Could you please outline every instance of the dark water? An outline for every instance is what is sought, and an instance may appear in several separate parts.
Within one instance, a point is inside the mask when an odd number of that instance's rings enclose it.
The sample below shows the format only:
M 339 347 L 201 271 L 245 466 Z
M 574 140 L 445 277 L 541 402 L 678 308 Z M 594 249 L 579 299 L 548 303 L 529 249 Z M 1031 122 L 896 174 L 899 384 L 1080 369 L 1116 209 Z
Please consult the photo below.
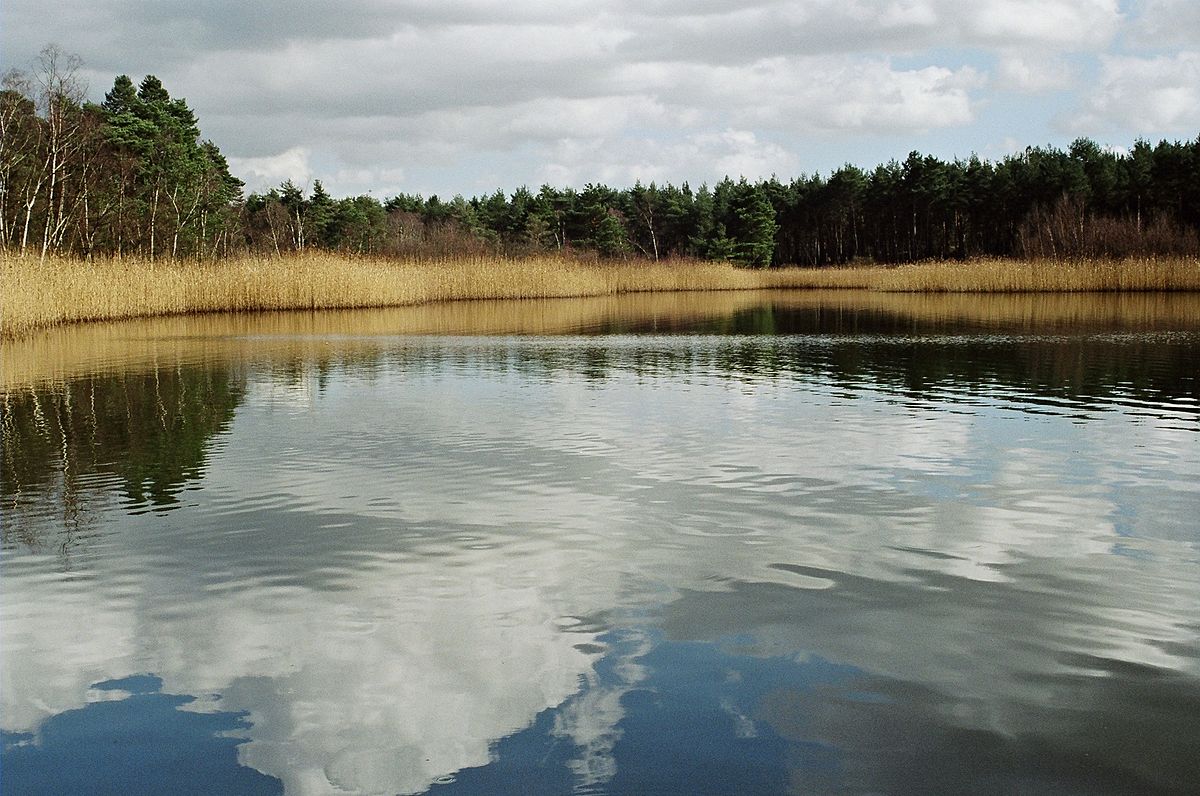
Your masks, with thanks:
M 60 331 L 4 352 L 1 788 L 5 794 L 101 792 L 310 793 L 1110 793 L 1195 792 L 1200 778 L 1200 297 L 943 299 L 816 298 L 784 294 L 459 306 L 403 312 L 164 321 Z

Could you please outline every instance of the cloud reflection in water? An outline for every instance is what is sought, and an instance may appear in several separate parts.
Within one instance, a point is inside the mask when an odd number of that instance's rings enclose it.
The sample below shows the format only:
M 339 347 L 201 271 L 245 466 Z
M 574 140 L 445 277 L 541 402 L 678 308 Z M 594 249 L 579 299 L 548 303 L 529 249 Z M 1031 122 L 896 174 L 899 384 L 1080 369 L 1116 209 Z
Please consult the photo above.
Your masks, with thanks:
M 106 500 L 124 471 L 75 483 L 90 520 L 69 543 L 29 544 L 64 532 L 56 500 L 69 476 L 33 469 L 37 486 L 5 537 L 3 624 L 3 729 L 34 734 L 95 696 L 90 684 L 152 671 L 168 693 L 198 695 L 186 710 L 249 716 L 238 760 L 300 793 L 452 790 L 518 781 L 624 792 L 667 785 L 670 777 L 696 791 L 762 776 L 761 787 L 888 789 L 1037 785 L 1062 788 L 1173 787 L 1197 774 L 1186 743 L 1198 736 L 1196 529 L 1181 520 L 1198 506 L 1197 420 L 1183 374 L 1165 375 L 1155 384 L 1186 385 L 1173 399 L 1130 406 L 1125 386 L 1087 381 L 1086 395 L 1059 382 L 1051 404 L 1036 381 L 1015 384 L 1003 376 L 1079 346 L 1101 372 L 1117 372 L 1141 340 L 871 337 L 658 337 L 378 340 L 375 356 L 281 369 L 275 361 L 191 366 L 182 394 L 224 379 L 237 407 L 207 440 L 190 489 L 168 484 L 178 510 L 135 514 Z M 687 768 L 717 742 L 741 753 Z M 539 754 L 556 765 L 564 781 L 538 768 Z M 958 368 L 974 360 L 984 372 L 969 378 Z

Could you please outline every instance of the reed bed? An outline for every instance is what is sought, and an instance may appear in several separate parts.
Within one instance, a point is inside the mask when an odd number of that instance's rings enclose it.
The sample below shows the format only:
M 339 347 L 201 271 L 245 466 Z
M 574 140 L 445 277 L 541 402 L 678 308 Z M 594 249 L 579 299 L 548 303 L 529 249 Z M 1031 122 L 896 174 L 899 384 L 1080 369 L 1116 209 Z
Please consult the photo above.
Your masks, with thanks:
M 479 257 L 428 261 L 401 261 L 317 253 L 278 258 L 245 257 L 212 263 L 160 262 L 128 258 L 84 262 L 74 259 L 3 256 L 0 266 L 0 337 L 13 339 L 36 329 L 63 323 L 213 312 L 251 312 L 305 309 L 341 309 L 414 305 L 455 300 L 603 296 L 640 292 L 710 291 L 762 289 L 858 289 L 924 292 L 972 292 L 1200 290 L 1200 260 L 1184 258 L 1060 263 L 992 260 L 885 267 L 751 270 L 716 262 L 588 262 L 553 256 L 512 259 Z
M 552 335 L 590 329 L 639 328 L 667 329 L 703 321 L 718 321 L 763 306 L 827 317 L 866 312 L 881 317 L 893 317 L 915 331 L 976 327 L 1009 333 L 1172 331 L 1200 329 L 1200 294 L 1176 292 L 1008 293 L 889 292 L 856 290 L 787 290 L 783 291 L 696 291 L 520 301 L 488 300 L 373 309 L 195 314 L 66 325 L 38 331 L 0 345 L 0 394 L 37 385 L 60 384 L 82 375 L 126 373 L 189 365 L 237 367 L 243 364 L 319 361 L 329 357 L 369 357 L 395 344 L 398 335 L 410 340 L 419 335 Z
M 558 257 L 504 258 L 460 258 L 441 261 L 401 261 L 320 254 L 307 254 L 282 258 L 242 258 L 210 263 L 153 262 L 131 258 L 85 262 L 63 258 L 7 257 L 0 268 L 0 336 L 13 338 L 40 327 L 70 322 L 195 313 L 402 306 L 454 300 L 599 296 L 636 292 L 746 289 L 803 286 L 839 286 L 854 279 L 841 272 L 753 271 L 719 263 L 694 262 L 663 264 L 639 262 L 589 263 Z
M 1137 257 L 1124 259 L 1031 260 L 983 259 L 961 262 L 942 262 L 920 263 L 880 270 L 868 288 L 879 290 L 906 292 L 1001 293 L 1036 292 L 1107 292 L 1200 291 L 1200 257 Z

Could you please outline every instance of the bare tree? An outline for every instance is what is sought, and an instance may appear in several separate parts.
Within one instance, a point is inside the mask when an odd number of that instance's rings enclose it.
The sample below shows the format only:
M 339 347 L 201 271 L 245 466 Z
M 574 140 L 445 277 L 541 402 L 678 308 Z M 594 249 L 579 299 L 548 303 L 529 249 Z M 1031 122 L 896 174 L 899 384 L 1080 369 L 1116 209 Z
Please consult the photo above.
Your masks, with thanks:
M 0 244 L 8 248 L 15 242 L 20 228 L 19 217 L 21 210 L 30 208 L 24 200 L 33 160 L 37 155 L 41 129 L 33 102 L 29 98 L 33 91 L 28 75 L 20 70 L 12 69 L 5 73 L 0 84 Z
M 87 89 L 78 73 L 83 63 L 79 56 L 67 53 L 59 46 L 52 44 L 43 48 L 34 66 L 32 81 L 37 109 L 46 123 L 46 142 L 44 167 L 46 194 L 45 215 L 41 255 L 44 259 L 49 250 L 60 247 L 70 218 L 67 183 L 84 152 L 85 142 L 82 105 Z

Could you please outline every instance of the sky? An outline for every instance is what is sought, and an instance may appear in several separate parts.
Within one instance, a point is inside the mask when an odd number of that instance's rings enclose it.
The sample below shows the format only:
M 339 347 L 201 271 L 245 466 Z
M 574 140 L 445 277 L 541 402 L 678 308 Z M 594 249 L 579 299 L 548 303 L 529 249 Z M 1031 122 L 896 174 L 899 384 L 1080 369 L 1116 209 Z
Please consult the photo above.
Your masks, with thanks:
M 631 185 L 636 181 L 711 183 L 724 176 L 756 178 L 830 172 L 846 162 L 869 168 L 915 150 L 943 157 L 1001 157 L 1030 145 L 1065 145 L 1081 135 L 1123 149 L 1137 139 L 1194 139 L 1200 131 L 1200 2 L 1196 0 L 568 0 L 346 0 L 342 2 L 53 0 L 5 0 L 0 17 L 0 65 L 26 68 L 48 42 L 81 56 L 90 97 L 99 101 L 117 74 L 156 75 L 197 112 L 203 135 L 217 143 L 251 191 L 290 179 L 305 187 L 319 178 L 334 196 L 369 193 L 381 199 L 399 193 L 477 195 L 527 186 Z

